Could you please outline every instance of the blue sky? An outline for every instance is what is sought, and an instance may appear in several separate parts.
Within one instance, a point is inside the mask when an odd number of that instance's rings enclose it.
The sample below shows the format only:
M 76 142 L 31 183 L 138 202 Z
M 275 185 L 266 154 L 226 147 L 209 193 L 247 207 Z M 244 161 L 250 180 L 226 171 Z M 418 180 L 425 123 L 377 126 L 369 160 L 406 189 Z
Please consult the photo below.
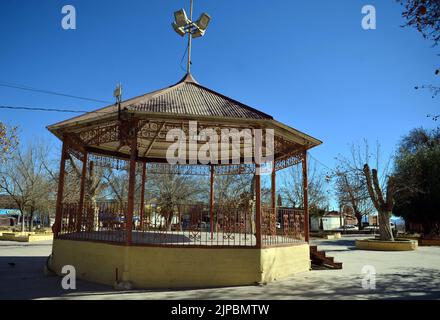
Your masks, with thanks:
M 399 138 L 413 128 L 422 126 L 430 128 L 437 125 L 425 115 L 439 112 L 438 99 L 432 99 L 428 91 L 413 90 L 416 85 L 435 83 L 434 69 L 439 65 L 438 50 L 413 29 L 402 28 L 401 6 L 393 0 L 368 1 L 348 0 L 323 1 L 261 0 L 195 0 L 195 15 L 207 11 L 213 18 L 206 37 L 194 41 L 192 72 L 196 79 L 202 84 L 272 115 L 278 120 L 323 140 L 324 144 L 312 151 L 312 155 L 328 166 L 333 166 L 336 154 L 347 152 L 349 144 L 366 138 L 372 141 L 379 140 L 385 153 L 392 153 Z M 188 8 L 189 0 L 57 0 L 1 0 L 0 5 L 0 31 L 2 40 L 0 54 L 0 81 L 17 83 L 38 88 L 111 101 L 113 89 L 118 82 L 123 82 L 125 99 L 173 84 L 182 77 L 181 61 L 187 42 L 175 34 L 170 27 L 174 11 L 182 7 Z M 56 153 L 60 145 L 44 127 L 74 115 L 69 114 L 0 110 L 0 120 L 19 126 L 23 141 L 29 141 L 38 137 L 54 143 Z M 102 104 L 0 87 L 0 105 L 92 110 L 102 106 Z M 377 30 L 364 31 L 361 27 L 362 5 L 373 4 L 377 10 Z M 77 12 L 77 30 L 62 30 L 61 25 L 61 8 L 68 4 L 75 5 Z

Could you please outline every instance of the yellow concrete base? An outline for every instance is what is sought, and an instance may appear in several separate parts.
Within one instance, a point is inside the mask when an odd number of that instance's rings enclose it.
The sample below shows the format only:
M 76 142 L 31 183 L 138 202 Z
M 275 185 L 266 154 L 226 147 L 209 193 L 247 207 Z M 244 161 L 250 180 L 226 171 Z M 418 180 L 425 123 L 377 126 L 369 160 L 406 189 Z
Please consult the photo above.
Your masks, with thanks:
M 274 248 L 259 249 L 197 248 L 143 247 L 130 247 L 99 243 L 54 239 L 52 269 L 61 276 L 61 270 L 64 265 L 73 265 L 76 269 L 77 277 L 89 281 L 114 286 L 117 276 L 119 281 L 130 281 L 135 288 L 186 288 L 249 285 L 269 282 L 286 277 L 295 273 L 310 270 L 310 259 L 309 246 L 306 244 Z
M 415 240 L 411 240 L 389 241 L 381 241 L 373 239 L 368 239 L 366 240 L 356 240 L 356 248 L 359 249 L 364 250 L 387 251 L 410 251 L 418 249 L 418 242 Z
M 33 232 L 27 233 L 16 233 L 9 232 L 5 233 L 0 234 L 0 241 L 6 241 L 27 242 L 33 242 L 51 240 L 53 239 L 53 234 L 37 234 Z

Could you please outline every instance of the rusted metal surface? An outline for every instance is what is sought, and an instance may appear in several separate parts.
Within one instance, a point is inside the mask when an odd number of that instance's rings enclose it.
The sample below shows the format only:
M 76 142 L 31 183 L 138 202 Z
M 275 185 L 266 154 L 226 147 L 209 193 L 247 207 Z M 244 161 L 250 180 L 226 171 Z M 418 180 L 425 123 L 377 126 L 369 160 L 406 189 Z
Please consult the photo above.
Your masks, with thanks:
M 143 163 L 142 166 L 142 172 L 141 191 L 141 198 L 140 217 L 140 224 L 141 230 L 143 227 L 144 216 L 145 210 L 145 192 L 146 176 L 147 172 L 146 171 L 146 163 Z
M 266 208 L 262 207 L 262 240 L 263 246 L 267 247 L 285 244 L 297 243 L 305 241 L 305 229 L 304 225 L 305 219 L 304 210 L 288 208 Z
M 256 209 L 255 208 L 256 214 L 255 222 L 256 224 L 256 247 L 261 249 L 262 245 L 262 230 L 261 226 L 262 222 L 262 215 L 261 208 L 262 210 L 261 199 L 261 176 L 258 171 L 255 177 L 255 191 L 256 199 L 255 203 Z M 256 171 L 260 170 L 260 166 L 256 164 Z
M 140 222 L 140 209 L 141 205 L 138 203 L 134 205 L 132 238 L 131 245 L 181 246 L 244 247 L 256 247 L 256 239 L 254 229 L 254 216 L 250 207 L 241 207 L 233 204 L 215 205 L 211 221 L 210 205 L 198 204 L 187 204 L 177 205 L 170 207 L 146 206 L 142 226 Z M 64 239 L 86 240 L 117 243 L 126 242 L 127 229 L 130 224 L 127 212 L 128 204 L 117 202 L 102 202 L 96 203 L 88 202 L 83 205 L 83 212 L 79 212 L 79 203 L 68 203 L 62 204 L 62 225 L 60 237 Z M 77 228 L 78 224 L 81 226 L 79 233 Z
M 206 176 L 210 176 L 211 172 L 211 165 L 178 165 L 180 164 L 173 165 L 166 163 L 146 163 L 147 172 L 151 174 L 162 174 L 166 175 L 170 174 L 177 175 L 187 175 Z M 215 175 L 221 176 L 222 175 L 255 174 L 255 164 L 231 164 L 229 165 L 217 165 L 213 166 Z M 91 154 L 89 157 L 89 161 L 93 161 L 97 166 L 119 170 L 129 171 L 129 160 L 117 159 L 101 155 L 97 155 Z
M 283 156 L 275 159 L 275 170 L 278 171 L 286 168 L 292 166 L 299 164 L 303 161 L 304 155 L 304 151 L 302 150 L 294 150 Z
M 136 177 L 136 159 L 138 150 L 137 149 L 137 137 L 135 133 L 130 136 L 131 142 L 131 154 L 129 174 L 128 193 L 127 216 L 127 226 L 126 230 L 127 234 L 126 240 L 128 245 L 132 242 L 133 219 L 134 209 L 134 204 Z
M 164 91 L 156 96 L 149 99 L 141 100 L 135 102 L 129 108 L 133 110 L 158 113 L 182 114 L 198 116 L 209 116 L 254 119 L 272 119 L 272 117 L 232 99 L 218 93 L 193 82 L 184 81 Z
M 210 224 L 211 238 L 213 238 L 214 226 L 214 182 L 215 177 L 214 166 L 211 166 L 210 187 Z
M 256 233 L 256 218 L 250 207 L 240 207 L 233 204 L 215 205 L 213 219 L 211 224 L 210 206 L 202 204 L 187 204 L 177 205 L 172 208 L 162 208 L 150 205 L 146 206 L 142 226 L 140 222 L 140 203 L 135 203 L 134 208 L 132 238 L 131 245 L 158 246 L 168 247 L 179 246 L 204 247 L 258 247 Z M 113 202 L 84 203 L 82 214 L 79 210 L 79 203 L 68 203 L 62 204 L 62 213 L 60 238 L 67 239 L 126 244 L 127 240 L 126 233 L 128 222 L 127 203 Z M 305 239 L 304 218 L 304 211 L 290 208 L 262 208 L 261 231 L 261 247 L 268 247 L 304 243 Z M 76 228 L 80 225 L 80 231 Z
M 271 206 L 272 208 L 276 208 L 277 204 L 276 191 L 276 170 L 273 170 L 271 176 Z
M 304 204 L 303 202 L 305 225 L 305 241 L 309 243 L 309 215 L 308 194 L 308 178 L 307 157 L 307 151 L 304 151 L 303 156 L 302 164 L 302 168 L 303 174 L 302 172 L 303 182 L 303 198 Z
M 62 208 L 63 199 L 64 193 L 65 169 L 67 153 L 68 149 L 67 142 L 63 142 L 61 157 L 60 164 L 60 170 L 58 182 L 58 186 L 56 206 L 56 211 L 55 222 L 53 228 L 53 232 L 56 237 L 61 230 Z
M 84 200 L 85 194 L 85 186 L 87 173 L 88 155 L 86 151 L 83 156 L 82 168 L 80 184 L 80 193 L 79 204 L 79 208 L 78 210 L 80 215 L 81 215 L 83 211 Z M 80 231 L 80 224 L 77 225 L 77 230 Z M 78 222 L 79 221 L 81 220 L 81 216 L 79 216 Z

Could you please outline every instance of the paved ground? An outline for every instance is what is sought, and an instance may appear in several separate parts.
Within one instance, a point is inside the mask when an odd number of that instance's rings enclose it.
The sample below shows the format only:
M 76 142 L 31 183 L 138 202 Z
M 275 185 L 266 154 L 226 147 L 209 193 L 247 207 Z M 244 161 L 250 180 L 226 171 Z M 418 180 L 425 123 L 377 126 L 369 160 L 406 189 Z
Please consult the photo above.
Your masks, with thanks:
M 290 278 L 263 286 L 256 286 L 194 290 L 147 290 L 127 292 L 117 292 L 108 287 L 78 280 L 76 291 L 67 292 L 61 289 L 61 279 L 53 276 L 45 277 L 42 271 L 47 257 L 51 251 L 51 242 L 43 242 L 36 244 L 21 244 L 10 242 L 0 242 L 0 299 L 167 299 L 440 299 L 440 247 L 421 247 L 415 252 L 378 252 L 354 250 L 354 238 L 346 238 L 339 240 L 321 240 L 314 242 L 344 264 L 344 270 L 333 270 L 315 271 L 298 274 Z M 361 272 L 364 265 L 374 266 L 376 270 L 376 290 L 364 290 L 360 284 L 364 276 Z

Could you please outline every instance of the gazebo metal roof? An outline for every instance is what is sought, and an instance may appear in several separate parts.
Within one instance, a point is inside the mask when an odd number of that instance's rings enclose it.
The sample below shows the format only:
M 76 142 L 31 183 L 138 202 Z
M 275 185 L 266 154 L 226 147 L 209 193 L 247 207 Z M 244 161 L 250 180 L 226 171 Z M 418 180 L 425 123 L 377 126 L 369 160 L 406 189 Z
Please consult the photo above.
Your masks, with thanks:
M 171 86 L 136 97 L 122 102 L 121 109 L 125 108 L 130 111 L 137 111 L 151 113 L 196 116 L 221 117 L 248 119 L 273 119 L 273 117 L 246 105 L 203 86 L 196 81 L 191 74 L 187 74 L 182 80 Z M 91 112 L 59 123 L 48 128 L 58 127 L 89 120 L 102 118 L 103 115 L 117 112 L 119 108 L 114 104 Z
M 184 79 L 175 85 L 152 94 L 135 99 L 129 109 L 140 111 L 163 113 L 182 114 L 200 116 L 225 117 L 249 119 L 272 119 L 272 117 L 248 106 L 200 85 L 193 78 L 189 73 Z
M 269 115 L 214 91 L 201 85 L 188 73 L 182 80 L 172 86 L 123 101 L 120 106 L 126 117 L 137 118 L 139 160 L 153 162 L 164 162 L 166 157 L 166 150 L 172 144 L 166 141 L 165 134 L 168 130 L 175 128 L 181 128 L 188 133 L 188 121 L 197 121 L 201 128 L 213 127 L 217 129 L 225 128 L 236 129 L 274 129 L 275 135 L 275 159 L 290 156 L 294 153 L 310 149 L 322 143 L 321 141 L 275 120 Z M 72 145 L 82 146 L 90 153 L 107 155 L 119 158 L 129 158 L 130 150 L 128 145 L 121 144 L 118 105 L 114 104 L 50 126 L 47 128 L 62 140 L 69 138 Z

